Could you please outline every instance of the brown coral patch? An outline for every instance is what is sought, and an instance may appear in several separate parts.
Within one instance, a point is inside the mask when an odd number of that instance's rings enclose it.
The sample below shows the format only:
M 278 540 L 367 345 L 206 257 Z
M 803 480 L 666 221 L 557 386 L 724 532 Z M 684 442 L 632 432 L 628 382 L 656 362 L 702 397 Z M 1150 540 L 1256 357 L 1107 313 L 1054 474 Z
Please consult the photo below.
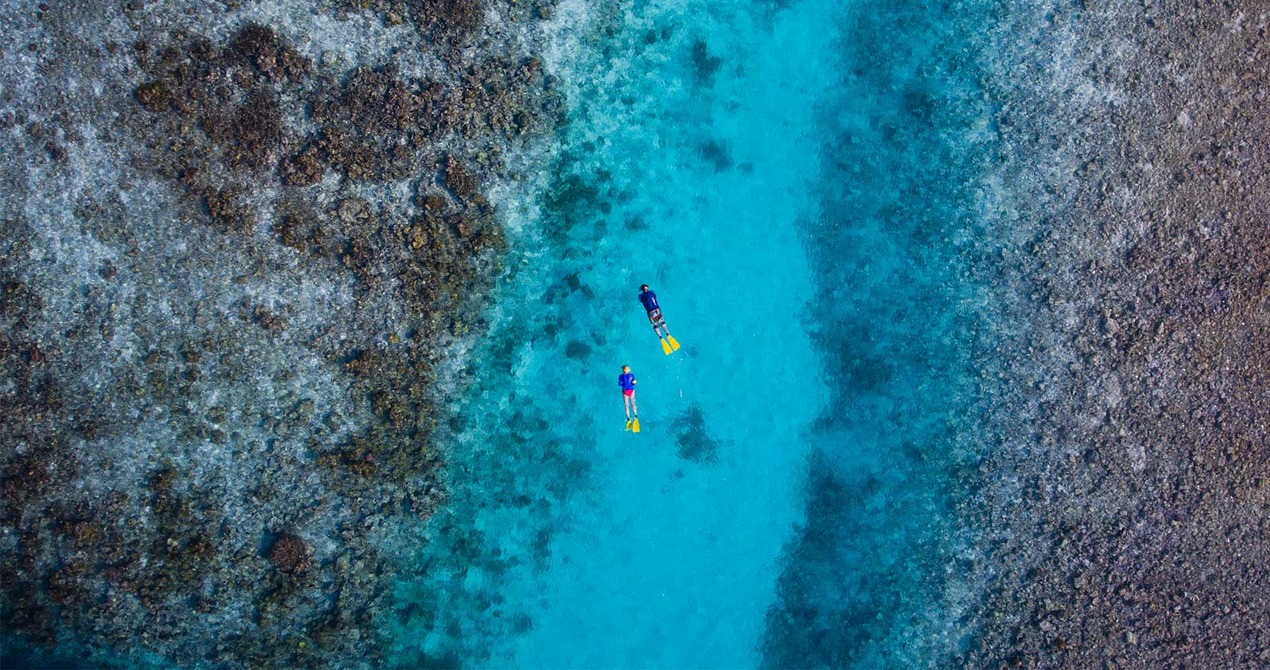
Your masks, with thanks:
M 268 559 L 276 569 L 286 574 L 294 576 L 302 574 L 309 569 L 311 560 L 310 556 L 311 552 L 307 543 L 297 535 L 287 532 L 283 532 L 276 535 L 268 551 Z

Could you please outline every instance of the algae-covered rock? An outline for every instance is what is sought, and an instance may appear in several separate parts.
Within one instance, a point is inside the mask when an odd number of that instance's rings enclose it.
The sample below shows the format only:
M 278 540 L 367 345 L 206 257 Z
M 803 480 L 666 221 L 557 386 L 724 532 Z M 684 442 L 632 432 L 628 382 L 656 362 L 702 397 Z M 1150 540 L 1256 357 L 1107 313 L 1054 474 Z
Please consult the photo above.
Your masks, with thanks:
M 271 546 L 268 551 L 268 559 L 277 570 L 289 575 L 299 575 L 307 571 L 310 566 L 310 550 L 307 543 L 300 537 L 291 533 L 284 532 L 276 535 Z
M 5 633 L 28 645 L 83 639 L 89 666 L 138 657 L 202 667 L 348 667 L 381 659 L 380 641 L 369 633 L 393 574 L 370 540 L 373 531 L 434 512 L 443 488 L 435 427 L 444 416 L 434 385 L 454 333 L 479 334 L 479 312 L 499 271 L 500 225 L 482 188 L 508 176 L 507 154 L 533 137 L 509 133 L 514 115 L 523 129 L 549 129 L 536 115 L 547 92 L 544 78 L 524 70 L 509 23 L 487 32 L 480 2 L 335 2 L 295 8 L 179 1 L 166 3 L 48 3 L 36 28 L 14 21 L 4 30 L 39 35 L 41 49 L 0 68 L 0 125 L 12 141 L 2 153 L 21 206 L 42 216 L 38 226 L 9 213 L 0 226 L 0 515 L 8 541 L 0 543 L 0 607 Z M 379 26 L 361 22 L 362 3 L 396 17 Z M 501 21 L 529 21 L 532 6 L 508 7 Z M 277 643 L 306 640 L 305 650 Z M 330 554 L 354 558 L 340 567 Z

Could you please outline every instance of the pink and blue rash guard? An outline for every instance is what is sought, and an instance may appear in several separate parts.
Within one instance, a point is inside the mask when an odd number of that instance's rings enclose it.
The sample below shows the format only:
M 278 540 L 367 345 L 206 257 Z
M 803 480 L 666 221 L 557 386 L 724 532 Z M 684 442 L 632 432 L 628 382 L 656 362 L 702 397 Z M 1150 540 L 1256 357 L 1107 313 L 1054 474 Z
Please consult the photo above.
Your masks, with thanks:
M 655 293 L 650 289 L 639 294 L 639 299 L 648 313 L 660 309 Z
M 635 381 L 635 376 L 631 373 L 624 373 L 619 375 L 618 382 L 623 391 L 629 391 L 634 389 Z

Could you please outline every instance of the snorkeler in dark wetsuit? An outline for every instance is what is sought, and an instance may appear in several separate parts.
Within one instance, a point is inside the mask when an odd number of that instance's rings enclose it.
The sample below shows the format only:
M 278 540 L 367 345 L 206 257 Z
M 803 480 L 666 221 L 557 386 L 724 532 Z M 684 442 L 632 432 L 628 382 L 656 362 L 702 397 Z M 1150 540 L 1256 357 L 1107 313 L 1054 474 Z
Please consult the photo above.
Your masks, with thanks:
M 659 338 L 664 336 L 660 329 L 665 329 L 665 334 L 669 336 L 669 331 L 662 316 L 661 310 L 655 294 L 646 284 L 640 287 L 639 299 L 646 311 L 650 322 Z
M 663 317 L 662 312 L 655 293 L 649 289 L 648 284 L 640 285 L 640 293 L 638 298 L 646 310 L 648 318 L 655 332 L 661 341 L 664 353 L 669 354 L 679 349 L 679 344 L 671 335 Z

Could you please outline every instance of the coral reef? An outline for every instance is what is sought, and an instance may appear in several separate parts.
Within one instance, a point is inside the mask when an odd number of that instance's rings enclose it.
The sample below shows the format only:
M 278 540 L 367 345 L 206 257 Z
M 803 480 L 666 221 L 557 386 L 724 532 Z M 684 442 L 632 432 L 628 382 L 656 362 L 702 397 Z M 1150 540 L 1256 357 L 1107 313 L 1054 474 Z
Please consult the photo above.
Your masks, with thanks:
M 1115 6 L 1013 3 L 1005 33 L 1034 35 L 1039 46 L 1004 51 L 992 80 L 1003 143 L 1000 183 L 1013 185 L 1000 210 L 1017 212 L 1022 233 L 993 251 L 1000 290 L 1019 297 L 1000 322 L 1029 324 L 1002 341 L 996 423 L 1001 446 L 983 464 L 984 503 L 975 516 L 992 550 L 992 587 L 977 613 L 981 635 L 962 661 L 969 667 L 1076 668 L 1260 668 L 1270 663 L 1270 574 L 1266 545 L 1269 466 L 1265 411 L 1270 378 L 1270 244 L 1264 217 L 1269 205 L 1266 98 L 1270 58 L 1266 37 L 1270 16 L 1245 2 L 1237 12 L 1213 3 L 1145 3 Z
M 353 667 L 377 664 L 382 651 L 373 627 L 395 567 L 372 540 L 431 515 L 445 495 L 442 457 L 433 437 L 446 396 L 462 389 L 441 379 L 463 368 L 456 355 L 484 326 L 480 317 L 506 244 L 486 187 L 517 176 L 511 157 L 550 134 L 559 114 L 559 100 L 520 37 L 541 15 L 532 7 L 466 1 L 364 7 L 296 4 L 271 15 L 237 3 L 81 4 L 3 9 L 12 39 L 34 46 L 28 57 L 3 62 L 0 119 L 8 130 L 0 170 L 16 188 L 5 197 L 0 240 L 0 566 L 8 575 L 0 599 L 5 645 L 77 655 L 89 663 L 154 659 L 196 667 Z M 356 51 L 346 51 L 342 30 L 361 31 Z
M 282 533 L 274 538 L 271 546 L 268 551 L 268 559 L 280 572 L 293 576 L 300 576 L 310 568 L 310 551 L 303 539 L 291 533 Z

